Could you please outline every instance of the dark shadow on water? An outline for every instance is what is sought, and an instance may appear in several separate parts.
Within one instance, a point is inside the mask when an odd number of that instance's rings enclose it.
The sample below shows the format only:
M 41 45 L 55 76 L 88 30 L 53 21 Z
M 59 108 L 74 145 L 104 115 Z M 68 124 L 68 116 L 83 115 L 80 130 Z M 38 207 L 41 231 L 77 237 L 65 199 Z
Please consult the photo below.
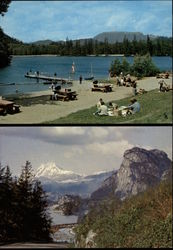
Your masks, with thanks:
M 54 101 L 50 100 L 50 95 L 47 95 L 35 97 L 27 97 L 26 95 L 26 99 L 22 94 L 22 97 L 18 96 L 19 97 L 15 96 L 9 96 L 5 99 L 12 101 L 13 101 L 18 105 L 24 106 L 27 107 L 33 105 L 41 104 L 43 105 L 50 104 L 57 105 L 57 101 Z

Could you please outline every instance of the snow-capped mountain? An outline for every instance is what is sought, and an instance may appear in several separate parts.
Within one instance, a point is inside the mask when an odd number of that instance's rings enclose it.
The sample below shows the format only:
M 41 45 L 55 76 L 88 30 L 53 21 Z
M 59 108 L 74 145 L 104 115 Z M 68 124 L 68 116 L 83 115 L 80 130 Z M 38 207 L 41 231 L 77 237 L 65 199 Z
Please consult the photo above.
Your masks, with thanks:
M 109 177 L 113 172 L 113 171 L 108 172 L 104 171 L 96 173 L 87 176 L 78 174 L 72 171 L 65 170 L 58 166 L 57 167 L 55 163 L 51 162 L 49 163 L 43 164 L 36 170 L 35 174 L 35 178 L 39 179 L 41 182 L 45 191 L 46 191 L 48 195 L 51 200 L 55 200 L 60 196 L 65 194 L 80 195 L 85 197 L 90 195 L 92 192 L 96 190 L 103 181 L 105 179 Z
M 71 181 L 78 181 L 82 176 L 71 171 L 67 170 L 65 170 L 57 166 L 56 165 L 54 162 L 49 162 L 51 163 L 42 164 L 37 170 L 35 174 L 35 177 L 41 180 L 46 181 L 64 182 Z

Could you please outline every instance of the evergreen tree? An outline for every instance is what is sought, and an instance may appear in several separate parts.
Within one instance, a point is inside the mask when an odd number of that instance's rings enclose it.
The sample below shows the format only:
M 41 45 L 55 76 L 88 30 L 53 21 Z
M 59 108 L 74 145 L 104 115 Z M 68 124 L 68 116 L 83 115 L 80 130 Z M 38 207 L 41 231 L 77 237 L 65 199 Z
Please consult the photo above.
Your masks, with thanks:
M 4 12 L 7 12 L 9 5 L 11 2 L 11 0 L 1 0 L 0 3 L 0 13 L 2 16 L 6 13 Z
M 2 29 L 1 28 L 0 26 L 0 68 L 4 67 L 10 64 L 11 60 L 10 52 L 9 49 L 8 45 L 5 40 L 5 36 Z M 4 13 L 8 11 L 7 10 L 11 1 L 12 0 L 1 0 L 0 3 L 0 15 L 4 16 Z
M 4 236 L 4 223 L 3 219 L 4 211 L 3 201 L 4 197 L 4 166 L 3 168 L 0 162 L 0 241 L 2 241 Z
M 17 181 L 17 178 L 13 179 L 9 167 L 3 168 L 0 164 L 0 242 L 6 242 L 10 240 L 15 241 L 28 241 L 35 240 L 42 241 L 40 240 L 49 241 L 50 239 L 50 233 L 51 221 L 47 212 L 47 208 L 48 206 L 45 194 L 43 190 L 40 182 L 34 180 L 32 172 L 32 168 L 31 163 L 27 161 L 25 166 L 23 166 L 21 175 Z
M 2 29 L 0 27 L 0 68 L 4 67 L 10 64 L 11 60 L 10 52 L 9 47 L 5 39 L 4 34 Z
M 32 220 L 31 222 L 32 214 L 32 204 L 31 206 L 32 192 L 33 181 L 32 168 L 31 163 L 28 161 L 27 160 L 25 166 L 22 167 L 22 172 L 18 181 L 18 204 L 20 204 L 19 210 L 19 214 L 18 223 L 20 223 L 20 227 L 19 238 L 22 240 L 29 240 L 31 237 L 31 226 Z
M 9 166 L 6 166 L 5 172 L 4 175 L 4 197 L 3 201 L 4 211 L 3 219 L 4 223 L 4 234 L 5 232 L 4 239 L 7 240 L 13 237 L 13 223 L 12 216 L 13 212 L 12 208 L 13 192 L 13 183 L 12 174 L 11 174 Z
M 1 234 L 0 238 L 2 241 L 6 241 L 12 238 L 14 232 L 13 229 L 13 221 L 12 217 L 13 213 L 12 205 L 13 195 L 13 181 L 9 166 L 6 166 L 6 168 L 1 169 L 1 178 L 0 176 L 1 181 L 0 196 L 1 197 L 0 202 L 0 217 L 1 219 L 0 224 Z M 2 177 L 2 171 L 4 172 Z
M 151 41 L 149 36 L 147 36 L 147 51 L 152 57 L 153 53 L 153 48 L 152 41 Z
M 50 240 L 50 236 L 49 231 L 50 233 L 51 220 L 49 217 L 47 210 L 48 206 L 45 193 L 42 188 L 41 183 L 38 181 L 36 181 L 33 188 L 33 192 L 31 202 L 32 216 L 31 220 L 32 224 L 31 226 L 32 230 L 32 239 L 42 241 L 46 241 Z

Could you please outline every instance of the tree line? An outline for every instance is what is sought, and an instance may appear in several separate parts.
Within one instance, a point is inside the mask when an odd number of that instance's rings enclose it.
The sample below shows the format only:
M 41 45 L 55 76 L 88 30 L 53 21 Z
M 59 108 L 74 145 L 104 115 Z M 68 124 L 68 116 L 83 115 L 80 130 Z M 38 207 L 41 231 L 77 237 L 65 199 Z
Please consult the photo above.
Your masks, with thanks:
M 9 48 L 7 40 L 5 39 L 5 35 L 1 27 L 0 28 L 0 68 L 4 67 L 10 64 L 11 60 L 11 52 Z M 12 0 L 1 0 L 0 3 L 0 15 L 3 16 L 7 12 L 9 5 L 11 1 Z
M 97 40 L 89 39 L 84 40 L 80 41 L 81 40 L 72 41 L 67 38 L 66 41 L 54 42 L 47 45 L 41 44 L 12 43 L 12 42 L 9 43 L 10 49 L 12 55 L 33 55 L 50 54 L 64 56 L 75 56 L 98 55 L 103 54 L 107 55 L 112 54 L 123 54 L 126 56 L 139 54 L 140 55 L 144 55 L 148 53 L 152 56 L 172 56 L 172 38 L 167 38 L 159 37 L 153 40 L 147 35 L 147 41 L 143 40 L 137 41 L 135 37 L 133 41 L 129 41 L 125 36 L 123 42 L 116 42 L 113 44 L 108 43 L 107 39 L 103 42 L 98 42 Z
M 46 196 L 39 181 L 34 179 L 32 172 L 32 168 L 31 163 L 27 161 L 23 167 L 19 178 L 12 176 L 9 166 L 3 167 L 0 163 L 0 242 L 3 243 L 13 241 L 42 241 L 47 242 L 51 240 L 50 234 L 51 220 L 47 212 L 48 203 L 47 202 Z
M 119 76 L 121 72 L 125 75 L 130 74 L 139 78 L 150 76 L 156 76 L 156 74 L 160 72 L 159 67 L 158 69 L 154 63 L 153 64 L 152 58 L 149 53 L 145 55 L 141 56 L 140 55 L 136 55 L 134 58 L 133 64 L 131 66 L 126 59 L 127 58 L 123 58 L 121 62 L 118 58 L 114 60 L 111 64 L 110 69 L 110 76 L 112 77 Z

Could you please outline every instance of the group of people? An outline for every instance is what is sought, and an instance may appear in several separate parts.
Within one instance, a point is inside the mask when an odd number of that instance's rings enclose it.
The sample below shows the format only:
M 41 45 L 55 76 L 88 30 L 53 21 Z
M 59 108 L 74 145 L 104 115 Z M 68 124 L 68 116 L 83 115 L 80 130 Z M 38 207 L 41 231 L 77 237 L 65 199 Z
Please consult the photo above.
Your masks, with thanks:
M 120 106 L 120 107 L 116 104 L 111 102 L 110 101 L 108 106 L 106 105 L 102 98 L 100 98 L 99 102 L 97 104 L 97 111 L 92 115 L 107 116 L 125 116 L 129 114 L 134 114 L 139 112 L 140 110 L 140 103 L 134 98 L 130 100 L 131 103 L 127 106 Z
M 162 79 L 163 80 L 159 80 L 158 85 L 159 83 L 159 92 L 166 92 L 170 90 L 170 85 L 169 85 Z
M 117 87 L 118 86 L 132 87 L 132 92 L 133 96 L 137 95 L 137 84 L 136 80 L 132 80 L 130 74 L 127 74 L 127 76 L 125 76 L 124 77 L 123 72 L 121 72 L 119 77 L 118 75 L 116 78 Z
M 128 87 L 132 86 L 133 83 L 136 83 L 136 80 L 132 80 L 130 74 L 127 74 L 127 76 L 124 76 L 122 71 L 120 74 L 120 76 L 116 76 L 116 81 L 118 86 L 124 86 Z

